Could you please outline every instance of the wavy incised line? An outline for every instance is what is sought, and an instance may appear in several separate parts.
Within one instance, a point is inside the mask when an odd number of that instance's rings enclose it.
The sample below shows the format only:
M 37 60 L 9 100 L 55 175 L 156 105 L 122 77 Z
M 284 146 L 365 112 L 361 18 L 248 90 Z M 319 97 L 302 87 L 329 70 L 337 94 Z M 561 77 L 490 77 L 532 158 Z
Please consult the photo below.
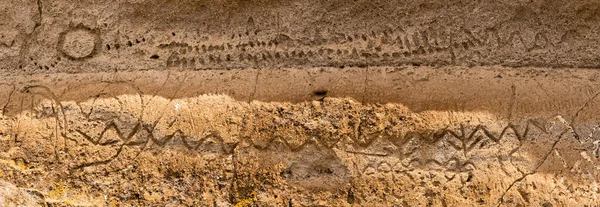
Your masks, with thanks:
M 427 143 L 432 144 L 439 142 L 450 134 L 449 138 L 455 138 L 461 141 L 462 146 L 456 145 L 455 143 L 448 141 L 453 148 L 457 150 L 464 150 L 467 152 L 471 151 L 483 138 L 487 138 L 497 143 L 508 134 L 508 130 L 512 130 L 515 136 L 521 142 L 527 138 L 530 132 L 532 126 L 547 134 L 547 130 L 534 121 L 529 119 L 526 124 L 523 133 L 519 133 L 517 127 L 513 124 L 509 124 L 505 127 L 503 129 L 499 135 L 494 135 L 496 134 L 483 125 L 477 125 L 467 136 L 464 130 L 464 126 L 461 125 L 461 132 L 460 134 L 452 130 L 446 128 L 439 131 L 427 132 L 407 132 L 404 136 L 400 135 L 387 135 L 388 139 L 393 144 L 398 147 L 405 147 L 411 140 L 423 140 Z M 478 132 L 483 132 L 483 136 L 476 136 Z M 401 140 L 399 144 L 397 140 Z
M 283 46 L 276 46 L 280 37 L 268 37 L 272 40 L 240 42 L 231 39 L 226 43 L 222 43 L 218 45 L 202 45 L 202 55 L 199 49 L 199 44 L 193 47 L 186 43 L 172 42 L 171 44 L 158 46 L 157 49 L 166 49 L 172 51 L 167 61 L 167 67 L 194 68 L 196 64 L 188 64 L 192 62 L 198 62 L 201 68 L 219 66 L 228 67 L 243 67 L 244 63 L 260 64 L 260 62 L 276 63 L 281 64 L 277 59 L 285 59 L 288 64 L 306 64 L 302 61 L 297 63 L 297 60 L 312 59 L 311 64 L 318 66 L 337 64 L 336 61 L 343 60 L 351 65 L 363 62 L 364 60 L 356 61 L 357 58 L 370 60 L 374 60 L 373 64 L 391 64 L 395 62 L 411 62 L 411 56 L 422 56 L 446 53 L 454 57 L 459 52 L 464 52 L 478 48 L 490 49 L 495 48 L 516 47 L 512 43 L 517 42 L 524 47 L 526 52 L 553 46 L 543 32 L 536 32 L 532 38 L 528 38 L 520 31 L 512 31 L 502 38 L 498 29 L 492 28 L 485 28 L 478 34 L 464 27 L 458 29 L 418 29 L 413 32 L 407 32 L 402 29 L 391 30 L 373 31 L 368 34 L 358 34 L 352 35 L 342 34 L 326 41 L 320 43 L 310 42 L 303 43 L 303 40 L 287 37 Z M 367 46 L 366 42 L 374 42 L 376 46 Z M 526 42 L 525 39 L 533 39 L 533 42 Z M 179 52 L 185 50 L 190 52 Z
M 546 129 L 530 119 L 526 125 L 524 130 L 521 134 L 514 124 L 508 124 L 497 136 L 484 125 L 477 125 L 471 132 L 467 134 L 464 126 L 461 126 L 461 133 L 446 128 L 438 131 L 423 132 L 409 132 L 404 135 L 386 136 L 384 130 L 376 134 L 384 136 L 375 136 L 366 143 L 360 144 L 362 141 L 354 137 L 350 137 L 353 143 L 357 144 L 362 147 L 367 147 L 371 145 L 374 140 L 381 138 L 387 139 L 401 150 L 411 141 L 416 140 L 422 140 L 429 144 L 434 144 L 446 138 L 448 141 L 453 138 L 461 141 L 461 146 L 449 141 L 451 148 L 466 154 L 475 148 L 477 144 L 485 138 L 487 138 L 497 143 L 503 138 L 507 136 L 509 130 L 512 130 L 517 139 L 521 142 L 527 138 L 530 133 L 532 126 L 547 134 Z M 226 146 L 220 133 L 212 132 L 201 138 L 197 141 L 191 141 L 192 136 L 186 135 L 183 131 L 179 129 L 172 133 L 158 138 L 153 132 L 155 126 L 151 127 L 141 127 L 142 124 L 136 123 L 131 132 L 125 134 L 118 128 L 114 122 L 110 122 L 103 130 L 98 137 L 94 138 L 78 129 L 74 130 L 80 134 L 87 140 L 93 144 L 103 146 L 117 144 L 119 141 L 114 141 L 100 142 L 103 138 L 108 130 L 114 130 L 123 143 L 118 150 L 117 155 L 124 146 L 134 146 L 143 145 L 148 146 L 150 141 L 160 147 L 164 147 L 171 143 L 182 143 L 185 148 L 191 150 L 198 150 L 203 146 L 208 145 L 206 141 L 211 138 L 215 140 L 220 146 L 222 152 L 227 154 L 232 152 Z M 342 136 L 338 135 L 333 145 L 327 145 L 327 143 L 319 142 L 312 139 L 307 139 L 298 145 L 294 145 L 281 136 L 273 135 L 267 140 L 261 144 L 256 143 L 252 138 L 258 134 L 250 134 L 241 138 L 246 141 L 253 147 L 259 150 L 267 150 L 277 143 L 280 143 L 293 153 L 304 149 L 306 145 L 311 144 L 319 145 L 331 148 L 340 141 Z M 129 142 L 136 134 L 140 134 L 141 131 L 146 131 L 147 135 L 145 141 Z M 331 137 L 336 137 L 334 133 L 330 133 Z M 314 135 L 318 135 L 318 133 L 308 133 Z M 236 145 L 240 140 L 235 143 L 231 145 Z M 403 140 L 399 143 L 398 144 L 398 140 Z M 482 132 L 478 136 L 478 132 Z
M 110 141 L 102 143 L 100 142 L 104 136 L 104 135 L 109 129 L 113 129 L 121 140 L 126 143 L 129 140 L 137 133 L 140 128 L 140 124 L 138 123 L 134 126 L 133 130 L 128 134 L 127 135 L 123 134 L 114 122 L 110 122 L 103 130 L 97 138 L 95 139 L 79 129 L 75 129 L 75 131 L 84 137 L 85 139 L 94 144 L 104 146 L 113 144 L 119 141 Z
M 180 143 L 188 150 L 199 150 L 204 146 L 209 147 L 213 142 L 220 145 L 220 151 L 226 154 L 231 154 L 228 145 L 235 145 L 244 140 L 257 150 L 266 150 L 279 143 L 292 152 L 300 151 L 310 144 L 333 149 L 339 142 L 348 138 L 352 144 L 364 149 L 370 146 L 377 140 L 387 141 L 399 148 L 395 150 L 403 150 L 406 145 L 412 141 L 422 141 L 428 144 L 435 144 L 445 139 L 450 148 L 463 153 L 466 157 L 469 152 L 476 148 L 479 143 L 486 138 L 496 143 L 500 142 L 503 138 L 509 135 L 509 129 L 519 142 L 524 141 L 529 135 L 532 129 L 536 128 L 540 131 L 547 134 L 546 128 L 533 120 L 528 120 L 523 131 L 519 131 L 517 126 L 511 123 L 504 127 L 500 133 L 493 132 L 484 125 L 476 125 L 470 132 L 466 132 L 465 126 L 460 124 L 460 130 L 452 130 L 447 127 L 443 129 L 423 132 L 419 131 L 410 131 L 403 134 L 390 132 L 389 127 L 382 130 L 371 132 L 368 127 L 363 127 L 359 119 L 355 131 L 342 134 L 317 130 L 313 130 L 309 127 L 299 122 L 291 120 L 294 126 L 299 126 L 301 130 L 290 132 L 294 137 L 303 140 L 298 143 L 292 143 L 283 136 L 275 133 L 284 129 L 277 125 L 266 133 L 249 131 L 246 124 L 242 125 L 241 132 L 246 135 L 229 144 L 225 143 L 221 134 L 213 131 L 198 139 L 192 136 L 187 135 L 180 128 L 172 133 L 161 137 L 154 133 L 158 121 L 154 122 L 152 126 L 143 125 L 140 119 L 126 135 L 117 126 L 114 121 L 109 122 L 97 137 L 93 137 L 79 129 L 73 130 L 93 145 L 110 146 L 122 142 L 117 154 L 121 152 L 123 146 L 139 146 L 143 145 L 142 150 L 146 150 L 151 142 L 160 147 L 164 147 L 171 143 Z M 56 97 L 47 87 L 39 86 L 32 86 L 24 88 L 27 92 L 40 95 L 53 101 L 59 108 L 61 116 L 66 117 L 64 107 L 57 101 Z M 120 140 L 112 140 L 101 142 L 109 130 L 114 130 Z M 257 141 L 252 137 L 268 137 L 263 141 Z M 136 135 L 145 136 L 138 140 L 130 141 Z M 68 133 L 60 133 L 70 140 L 76 140 L 69 137 Z M 41 87 L 42 92 L 30 90 Z M 59 127 L 70 128 L 65 124 Z M 245 123 L 252 120 L 244 120 Z M 207 142 L 210 138 L 212 142 Z M 59 116 L 58 112 L 54 115 Z

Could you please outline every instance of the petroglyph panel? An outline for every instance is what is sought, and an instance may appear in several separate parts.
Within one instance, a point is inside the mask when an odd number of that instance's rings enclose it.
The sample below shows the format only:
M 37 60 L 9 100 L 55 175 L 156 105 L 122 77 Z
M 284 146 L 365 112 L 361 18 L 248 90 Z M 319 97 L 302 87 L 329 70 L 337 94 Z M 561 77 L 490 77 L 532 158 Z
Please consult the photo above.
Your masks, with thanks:
M 588 1 L 459 1 L 427 2 L 420 0 L 406 2 L 384 1 L 286 1 L 175 1 L 119 0 L 113 1 L 19 0 L 0 2 L 0 203 L 5 206 L 436 206 L 599 206 L 600 110 L 599 55 L 600 4 Z

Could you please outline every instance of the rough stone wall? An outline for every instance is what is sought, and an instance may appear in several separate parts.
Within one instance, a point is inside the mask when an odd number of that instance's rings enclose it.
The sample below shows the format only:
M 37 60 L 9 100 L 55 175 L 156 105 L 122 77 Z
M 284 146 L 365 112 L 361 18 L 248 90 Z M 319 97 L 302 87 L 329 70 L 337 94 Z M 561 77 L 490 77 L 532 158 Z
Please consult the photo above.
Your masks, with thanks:
M 599 46 L 600 4 L 590 1 L 300 1 L 151 1 L 137 0 L 91 1 L 4 0 L 0 6 L 0 206 L 418 206 L 597 206 L 599 202 L 600 152 Z

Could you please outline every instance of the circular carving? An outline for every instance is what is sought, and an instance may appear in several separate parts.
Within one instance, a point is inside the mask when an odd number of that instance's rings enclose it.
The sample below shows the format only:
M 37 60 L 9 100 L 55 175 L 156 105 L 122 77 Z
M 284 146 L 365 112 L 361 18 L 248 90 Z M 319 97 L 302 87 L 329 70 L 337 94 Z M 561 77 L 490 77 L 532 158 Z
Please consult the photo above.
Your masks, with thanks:
M 60 34 L 58 48 L 58 50 L 62 53 L 67 57 L 73 60 L 78 60 L 92 57 L 96 53 L 97 49 L 100 44 L 100 39 L 95 30 L 79 25 Z

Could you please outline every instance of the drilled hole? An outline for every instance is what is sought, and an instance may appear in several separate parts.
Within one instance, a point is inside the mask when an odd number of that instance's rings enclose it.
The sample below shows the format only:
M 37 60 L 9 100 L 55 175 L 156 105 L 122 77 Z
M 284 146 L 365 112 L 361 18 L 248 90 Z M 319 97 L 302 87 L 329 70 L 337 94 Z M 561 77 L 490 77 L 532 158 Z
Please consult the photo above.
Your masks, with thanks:
M 327 90 L 317 90 L 313 92 L 315 94 L 313 95 L 320 96 L 326 96 L 327 94 Z

